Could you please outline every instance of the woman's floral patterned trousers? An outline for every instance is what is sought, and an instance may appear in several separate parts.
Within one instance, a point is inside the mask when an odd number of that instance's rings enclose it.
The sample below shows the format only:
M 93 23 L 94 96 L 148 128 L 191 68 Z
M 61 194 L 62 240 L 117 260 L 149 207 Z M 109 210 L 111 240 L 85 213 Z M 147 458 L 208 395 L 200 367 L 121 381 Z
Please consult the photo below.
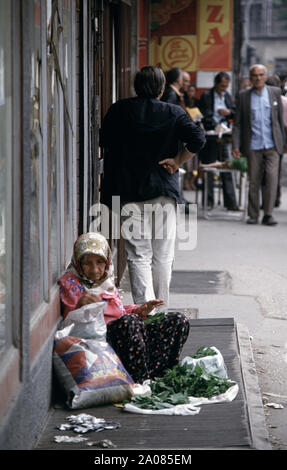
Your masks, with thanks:
M 107 324 L 107 340 L 118 356 L 126 369 L 136 383 L 140 383 L 149 378 L 153 378 L 162 376 L 166 368 L 171 368 L 178 363 L 180 354 L 183 346 L 187 339 L 190 325 L 187 318 L 182 314 L 178 312 L 171 312 L 166 314 L 164 319 L 160 321 L 156 321 L 146 324 L 136 314 L 127 314 L 114 321 Z

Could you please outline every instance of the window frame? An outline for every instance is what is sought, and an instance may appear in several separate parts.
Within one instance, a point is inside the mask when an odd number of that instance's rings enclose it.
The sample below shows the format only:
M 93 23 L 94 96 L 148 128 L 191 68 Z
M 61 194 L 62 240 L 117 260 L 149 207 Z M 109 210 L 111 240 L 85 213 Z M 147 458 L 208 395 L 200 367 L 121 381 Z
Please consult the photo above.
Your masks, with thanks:
M 5 248 L 7 251 L 7 256 L 6 267 L 9 262 L 9 269 L 6 273 L 8 277 L 7 296 L 5 318 L 4 344 L 0 351 L 1 360 L 7 354 L 11 351 L 15 354 L 15 349 L 19 348 L 21 343 L 20 332 L 21 290 L 21 218 L 22 214 L 21 207 L 21 179 L 22 175 L 21 166 L 21 128 L 20 124 L 21 116 L 21 87 L 19 77 L 21 76 L 20 69 L 20 14 L 17 2 L 14 0 L 11 4 L 10 26 L 11 46 L 11 75 L 12 77 L 11 86 L 11 160 L 9 163 L 9 187 L 10 193 L 8 197 L 8 207 L 5 207 L 6 214 L 10 212 L 9 227 L 10 238 L 5 239 Z
M 68 138 L 71 144 L 71 152 L 69 156 L 72 180 L 71 184 L 75 184 L 74 188 L 67 194 L 65 183 L 66 177 L 66 163 L 64 122 L 67 118 L 65 110 L 65 102 L 60 82 L 55 76 L 55 85 L 58 89 L 56 98 L 58 110 L 57 120 L 58 124 L 58 132 L 56 146 L 55 166 L 56 170 L 56 199 L 57 237 L 59 241 L 57 259 L 56 274 L 58 278 L 71 259 L 72 253 L 72 246 L 68 255 L 66 248 L 66 230 L 72 230 L 74 240 L 77 232 L 77 218 L 76 213 L 77 203 L 76 180 L 77 176 L 76 153 L 77 148 L 76 121 L 77 116 L 76 101 L 76 83 L 75 72 L 76 54 L 75 47 L 76 35 L 75 26 L 76 4 L 75 0 L 71 0 L 69 24 L 73 42 L 71 46 L 71 62 L 69 69 L 71 76 L 71 102 L 68 110 L 72 121 L 73 133 L 70 127 Z M 45 229 L 45 225 L 49 219 L 50 208 L 49 189 L 50 185 L 49 174 L 49 163 L 50 153 L 47 127 L 43 124 L 45 131 L 43 149 L 43 162 L 42 173 L 43 187 L 41 196 L 41 219 L 43 238 L 43 249 L 42 253 L 44 274 L 43 278 L 44 298 L 32 315 L 30 325 L 30 359 L 31 365 L 44 341 L 48 339 L 60 317 L 59 289 L 57 284 L 51 279 L 52 275 L 50 268 L 50 248 L 49 244 L 50 234 L 50 227 Z M 43 99 L 41 103 L 42 112 L 41 116 L 42 122 L 47 123 L 49 102 L 47 77 L 48 69 L 47 52 L 48 48 L 47 35 L 47 2 L 41 2 L 41 33 L 42 55 L 41 80 Z M 57 54 L 61 77 L 64 77 L 64 65 L 63 33 L 60 34 L 57 44 Z M 66 227 L 65 210 L 66 196 L 70 197 L 71 213 L 71 227 Z M 60 20 L 63 14 L 62 1 L 58 1 Z
M 9 294 L 14 293 L 9 300 L 10 311 L 5 320 L 5 343 L 3 348 L 0 352 L 1 369 L 0 370 L 0 394 L 1 398 L 0 413 L 0 420 L 4 416 L 14 396 L 15 397 L 23 379 L 23 372 L 21 368 L 22 343 L 21 338 L 22 333 L 21 322 L 22 293 L 21 288 L 22 262 L 21 254 L 22 234 L 22 164 L 21 153 L 22 131 L 21 121 L 22 109 L 21 67 L 20 50 L 21 50 L 20 5 L 17 0 L 11 1 L 11 60 L 12 78 L 11 85 L 12 89 L 11 94 L 12 104 L 11 143 L 12 147 L 11 170 L 11 203 L 10 207 L 11 211 L 11 232 L 9 252 L 11 263 L 11 285 L 9 289 Z

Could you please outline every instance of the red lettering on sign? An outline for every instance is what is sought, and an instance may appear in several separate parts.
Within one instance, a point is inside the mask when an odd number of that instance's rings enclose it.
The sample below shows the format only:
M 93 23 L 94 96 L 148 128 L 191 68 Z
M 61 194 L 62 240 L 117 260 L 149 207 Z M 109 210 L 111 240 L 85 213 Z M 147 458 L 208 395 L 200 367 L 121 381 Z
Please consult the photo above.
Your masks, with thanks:
M 208 37 L 205 43 L 203 44 L 208 45 L 216 45 L 223 44 L 223 41 L 218 30 L 218 28 L 213 28 L 211 29 L 210 29 Z
M 207 22 L 219 23 L 223 23 L 222 22 L 224 15 L 223 13 L 219 18 L 219 15 L 222 9 L 222 6 L 218 5 L 208 5 L 207 8 L 207 13 L 210 9 L 211 11 L 208 17 Z

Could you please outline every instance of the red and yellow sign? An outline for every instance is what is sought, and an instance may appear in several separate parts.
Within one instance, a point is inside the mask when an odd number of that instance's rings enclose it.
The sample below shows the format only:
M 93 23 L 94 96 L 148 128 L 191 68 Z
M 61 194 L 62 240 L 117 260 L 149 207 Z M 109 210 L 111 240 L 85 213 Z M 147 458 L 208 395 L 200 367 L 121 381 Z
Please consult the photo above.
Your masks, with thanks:
M 191 72 L 196 70 L 197 58 L 197 52 L 196 37 L 192 35 L 186 35 L 182 36 L 162 36 L 159 43 L 158 38 L 154 38 L 151 42 L 150 54 L 151 63 L 160 65 L 164 71 L 168 70 L 174 67 L 178 67 L 186 71 Z
M 161 25 L 166 24 L 171 19 L 172 15 L 181 11 L 185 9 L 190 5 L 193 0 L 162 0 L 161 2 L 157 2 L 151 3 L 151 15 L 152 21 L 160 24 Z
M 232 30 L 233 0 L 198 0 L 197 34 L 198 44 L 198 59 L 197 64 L 198 70 L 209 71 L 229 70 L 232 69 Z

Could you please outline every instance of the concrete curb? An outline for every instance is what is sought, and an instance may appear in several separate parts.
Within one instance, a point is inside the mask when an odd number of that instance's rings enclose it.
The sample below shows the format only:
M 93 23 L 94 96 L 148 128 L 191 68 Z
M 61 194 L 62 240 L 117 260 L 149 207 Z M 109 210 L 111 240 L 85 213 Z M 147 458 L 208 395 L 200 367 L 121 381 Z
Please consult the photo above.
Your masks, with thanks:
M 261 391 L 259 385 L 254 358 L 250 342 L 250 337 L 248 329 L 244 325 L 236 323 L 236 329 L 243 381 L 246 397 L 247 410 L 249 416 L 250 430 L 253 448 L 257 450 L 272 450 L 266 426 L 263 403 L 261 397 Z

